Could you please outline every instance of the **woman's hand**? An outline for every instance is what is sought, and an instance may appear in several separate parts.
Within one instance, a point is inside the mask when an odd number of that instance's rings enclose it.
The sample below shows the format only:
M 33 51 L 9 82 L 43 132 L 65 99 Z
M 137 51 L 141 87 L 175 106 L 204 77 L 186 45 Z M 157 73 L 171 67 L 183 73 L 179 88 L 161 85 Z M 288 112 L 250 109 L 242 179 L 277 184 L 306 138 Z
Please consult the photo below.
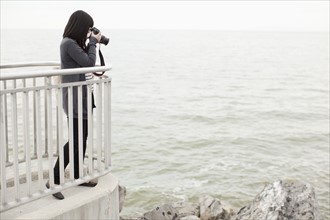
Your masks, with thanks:
M 98 34 L 94 34 L 92 31 L 91 36 L 92 37 L 93 37 L 97 39 L 97 40 L 99 44 L 101 40 L 101 36 L 102 36 L 100 31 Z

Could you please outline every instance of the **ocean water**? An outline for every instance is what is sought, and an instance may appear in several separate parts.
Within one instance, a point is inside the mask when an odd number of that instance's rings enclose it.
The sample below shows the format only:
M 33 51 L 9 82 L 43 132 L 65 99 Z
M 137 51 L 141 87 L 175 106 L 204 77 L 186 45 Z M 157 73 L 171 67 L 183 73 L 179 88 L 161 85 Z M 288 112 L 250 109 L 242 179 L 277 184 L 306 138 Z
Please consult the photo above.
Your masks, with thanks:
M 110 45 L 101 47 L 107 63 L 111 63 L 113 67 L 110 73 L 113 79 L 112 86 L 112 155 L 113 174 L 119 178 L 121 184 L 127 187 L 127 194 L 122 215 L 127 216 L 143 213 L 162 203 L 178 201 L 198 201 L 198 197 L 203 194 L 208 194 L 219 199 L 236 210 L 251 202 L 266 184 L 282 179 L 287 180 L 309 182 L 315 189 L 323 219 L 330 219 L 329 122 L 329 33 L 287 32 L 256 32 L 121 30 L 106 30 L 102 33 L 110 38 Z M 59 60 L 59 46 L 62 30 L 1 30 L 1 63 Z

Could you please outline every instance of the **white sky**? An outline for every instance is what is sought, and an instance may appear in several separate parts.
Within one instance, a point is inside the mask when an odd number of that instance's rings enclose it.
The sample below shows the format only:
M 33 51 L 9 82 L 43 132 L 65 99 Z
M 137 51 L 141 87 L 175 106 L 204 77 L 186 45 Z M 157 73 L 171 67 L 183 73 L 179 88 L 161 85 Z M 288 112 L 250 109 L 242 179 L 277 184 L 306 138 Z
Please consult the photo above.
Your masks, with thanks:
M 303 1 L 295 0 L 291 1 L 281 0 L 259 0 L 251 1 L 247 0 L 221 1 L 138 1 L 42 1 L 31 1 L 1 0 L 1 29 L 12 28 L 33 28 L 64 29 L 65 26 L 71 14 L 75 11 L 80 9 L 85 11 L 93 17 L 95 26 L 101 29 L 205 29 L 228 30 L 264 30 L 305 31 L 325 31 L 329 32 L 329 0 L 318 1 L 308 0 Z

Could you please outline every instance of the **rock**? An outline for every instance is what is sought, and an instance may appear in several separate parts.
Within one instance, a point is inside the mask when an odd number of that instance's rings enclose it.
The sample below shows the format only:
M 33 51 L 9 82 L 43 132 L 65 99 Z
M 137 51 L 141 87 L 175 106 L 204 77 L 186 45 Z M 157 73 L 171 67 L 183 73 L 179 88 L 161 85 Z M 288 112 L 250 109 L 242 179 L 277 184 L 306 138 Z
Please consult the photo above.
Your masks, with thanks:
M 305 220 L 319 220 L 319 215 L 318 206 L 314 190 L 309 184 L 297 182 L 288 182 L 278 181 L 271 184 L 266 185 L 262 192 L 259 193 L 255 198 L 252 203 L 242 208 L 233 219 L 238 220 L 262 219 L 269 220 L 278 220 L 294 219 Z
M 208 195 L 206 195 L 199 198 L 200 208 L 200 219 L 203 220 L 229 220 L 230 218 L 233 214 L 232 210 L 228 211 L 223 204 L 221 204 L 220 200 L 214 198 Z
M 144 220 L 173 220 L 178 219 L 178 210 L 175 209 L 172 205 L 166 204 L 159 207 L 157 207 L 153 210 L 144 214 L 143 217 Z
M 119 185 L 119 212 L 121 212 L 124 206 L 124 204 L 126 193 L 126 187 L 124 186 Z
M 198 204 L 191 203 L 189 202 L 177 202 L 173 204 L 173 206 L 178 212 L 178 218 L 181 219 L 184 217 L 189 216 L 199 216 L 199 209 L 200 209 Z
M 144 218 L 140 216 L 138 217 L 122 217 L 120 216 L 119 220 L 144 220 Z
M 188 216 L 186 216 L 179 219 L 181 220 L 200 220 L 200 218 L 195 215 L 190 215 Z

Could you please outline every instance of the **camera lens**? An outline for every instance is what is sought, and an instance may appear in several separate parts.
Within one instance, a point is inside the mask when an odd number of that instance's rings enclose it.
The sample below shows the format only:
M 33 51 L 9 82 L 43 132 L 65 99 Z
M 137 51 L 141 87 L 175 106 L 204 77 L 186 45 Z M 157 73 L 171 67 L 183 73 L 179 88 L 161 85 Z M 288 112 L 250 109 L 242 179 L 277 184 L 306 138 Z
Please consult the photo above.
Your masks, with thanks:
M 107 45 L 109 42 L 109 38 L 108 38 L 103 35 L 101 37 L 100 43 L 103 43 L 101 44 Z M 95 35 L 99 33 L 101 31 L 95 27 L 94 27 L 90 29 L 92 30 L 90 31 L 94 31 L 93 32 Z
M 105 45 L 107 45 L 109 42 L 109 38 L 108 38 L 103 35 L 102 34 L 101 39 L 100 43 L 101 43 Z

